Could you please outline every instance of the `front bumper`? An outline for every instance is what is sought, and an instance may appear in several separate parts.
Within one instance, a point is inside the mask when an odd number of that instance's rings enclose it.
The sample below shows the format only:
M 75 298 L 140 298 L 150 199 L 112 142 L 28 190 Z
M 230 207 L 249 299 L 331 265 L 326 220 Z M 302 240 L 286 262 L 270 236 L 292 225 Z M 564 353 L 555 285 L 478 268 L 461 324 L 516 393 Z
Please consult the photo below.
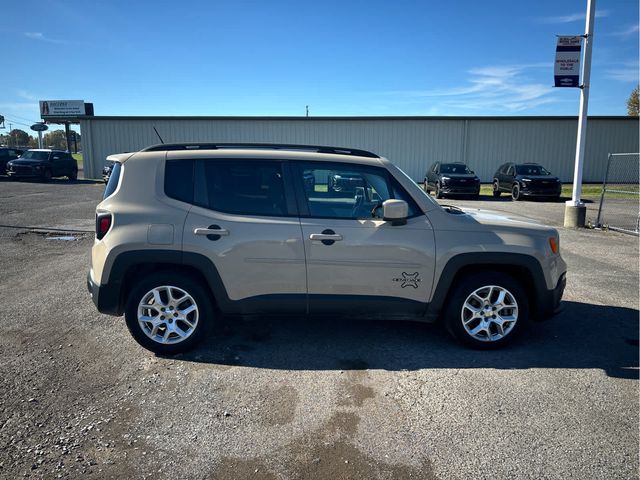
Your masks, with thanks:
M 555 315 L 561 311 L 561 302 L 566 286 L 566 271 L 560 277 L 555 288 L 542 293 L 541 298 L 538 299 L 537 316 L 536 320 L 545 320 Z
M 12 178 L 44 178 L 44 170 L 37 170 L 30 168 L 22 168 L 18 170 L 7 170 L 6 175 Z
M 441 193 L 451 195 L 459 194 L 460 195 L 468 195 L 472 194 L 474 195 L 478 195 L 480 191 L 480 185 L 475 185 L 474 184 L 467 186 L 468 185 L 463 186 L 455 185 L 441 185 Z
M 88 291 L 98 311 L 107 315 L 120 316 L 123 314 L 123 309 L 120 300 L 120 285 L 110 285 L 112 284 L 102 285 L 97 283 L 92 279 L 91 271 L 88 272 L 86 281 Z

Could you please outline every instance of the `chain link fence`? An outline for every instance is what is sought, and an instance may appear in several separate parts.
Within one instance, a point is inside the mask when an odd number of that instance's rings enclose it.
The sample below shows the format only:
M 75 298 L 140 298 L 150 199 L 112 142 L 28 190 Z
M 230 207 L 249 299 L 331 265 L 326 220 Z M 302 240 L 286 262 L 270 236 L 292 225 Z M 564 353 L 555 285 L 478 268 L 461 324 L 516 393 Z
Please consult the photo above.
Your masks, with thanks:
M 596 227 L 603 228 L 639 235 L 640 230 L 640 190 L 639 186 L 640 170 L 640 153 L 616 153 L 608 155 L 608 162 L 600 199 Z

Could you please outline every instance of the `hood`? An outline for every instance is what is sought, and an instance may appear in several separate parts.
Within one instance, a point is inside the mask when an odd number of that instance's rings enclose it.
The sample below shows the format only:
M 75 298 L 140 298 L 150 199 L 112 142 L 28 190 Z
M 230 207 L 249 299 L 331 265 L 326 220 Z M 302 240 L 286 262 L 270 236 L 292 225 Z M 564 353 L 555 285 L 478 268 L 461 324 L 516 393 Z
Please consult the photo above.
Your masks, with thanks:
M 464 174 L 454 173 L 450 174 L 446 173 L 441 173 L 439 176 L 444 177 L 457 178 L 455 179 L 462 178 L 474 179 L 478 177 L 474 174 Z
M 559 181 L 559 178 L 555 176 L 547 175 L 520 175 L 521 174 L 517 175 L 518 180 L 519 179 L 523 179 L 525 178 L 533 180 L 540 180 L 555 181 Z
M 10 161 L 12 165 L 16 165 L 31 166 L 40 165 L 50 163 L 46 160 L 28 159 L 26 159 L 19 158 Z
M 498 231 L 527 232 L 533 234 L 547 234 L 555 230 L 552 227 L 545 225 L 538 221 L 527 217 L 512 214 L 505 212 L 466 208 L 458 212 L 446 213 L 451 222 L 447 222 L 447 230 L 470 231 Z

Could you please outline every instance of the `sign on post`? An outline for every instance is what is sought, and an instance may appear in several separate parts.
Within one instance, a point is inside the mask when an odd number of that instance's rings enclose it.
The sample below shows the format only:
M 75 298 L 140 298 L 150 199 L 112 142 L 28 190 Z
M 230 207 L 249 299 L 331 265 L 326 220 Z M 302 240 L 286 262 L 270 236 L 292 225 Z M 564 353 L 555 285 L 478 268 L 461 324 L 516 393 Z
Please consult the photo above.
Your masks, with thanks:
M 582 36 L 559 36 L 557 40 L 554 74 L 555 82 L 555 87 L 579 87 L 580 67 L 580 61 L 582 40 Z
M 41 118 L 52 117 L 70 117 L 85 116 L 85 104 L 83 100 L 45 100 L 39 102 Z

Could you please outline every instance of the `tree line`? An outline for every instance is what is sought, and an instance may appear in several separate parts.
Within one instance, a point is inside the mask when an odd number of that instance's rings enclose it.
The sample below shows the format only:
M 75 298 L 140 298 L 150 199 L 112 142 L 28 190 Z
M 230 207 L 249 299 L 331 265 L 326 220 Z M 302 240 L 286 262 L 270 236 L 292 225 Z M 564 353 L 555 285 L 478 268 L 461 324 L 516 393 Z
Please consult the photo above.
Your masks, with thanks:
M 0 145 L 4 145 L 16 147 L 38 148 L 38 141 L 37 136 L 33 136 L 21 129 L 14 129 L 6 134 L 0 134 Z M 54 130 L 43 134 L 43 148 L 50 148 L 62 150 L 67 150 L 66 138 L 64 130 Z M 81 150 L 81 133 L 75 132 L 78 150 Z M 70 151 L 73 149 L 73 131 L 72 134 L 72 143 Z

